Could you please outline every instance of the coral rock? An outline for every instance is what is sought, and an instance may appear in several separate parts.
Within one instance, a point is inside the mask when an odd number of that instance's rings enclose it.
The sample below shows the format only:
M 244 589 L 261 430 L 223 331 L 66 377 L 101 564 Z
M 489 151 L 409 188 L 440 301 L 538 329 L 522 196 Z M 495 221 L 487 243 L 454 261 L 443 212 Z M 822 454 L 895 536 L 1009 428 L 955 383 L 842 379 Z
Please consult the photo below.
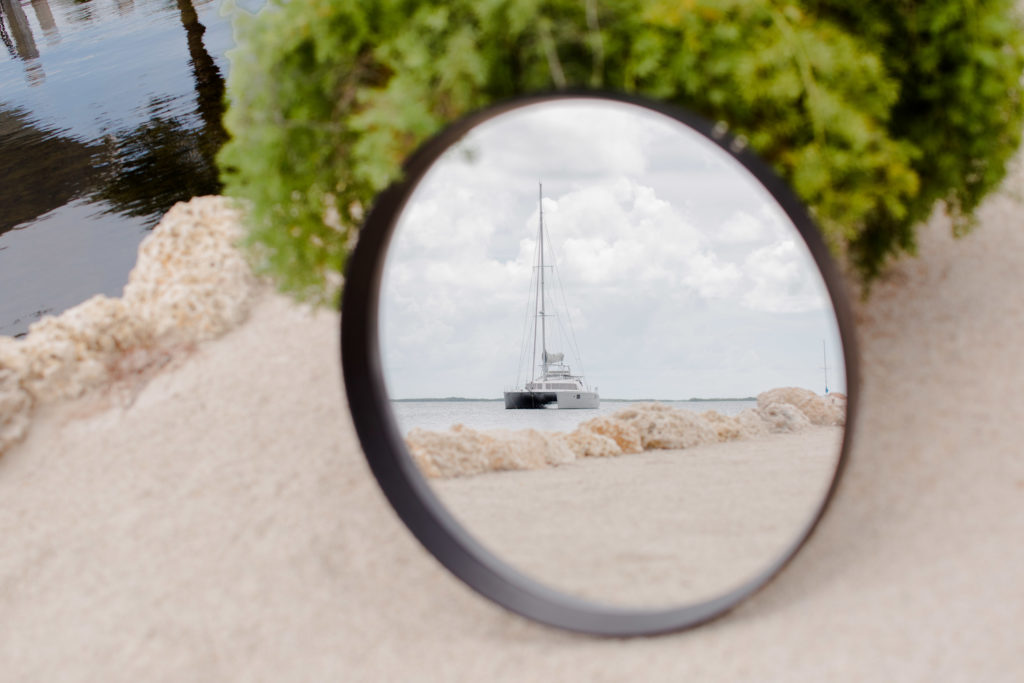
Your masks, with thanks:
M 582 427 L 562 437 L 563 442 L 570 448 L 577 458 L 588 457 L 606 457 L 622 455 L 624 451 L 616 440 L 603 434 Z M 638 450 L 629 452 L 640 452 Z M 637 436 L 637 443 L 640 441 Z
M 410 454 L 426 477 L 451 477 L 466 476 L 496 470 L 538 469 L 574 461 L 575 455 L 558 434 L 549 434 L 530 429 L 513 431 L 503 430 L 477 431 L 459 424 L 446 432 L 436 432 L 417 428 L 410 431 L 406 439 Z
M 247 317 L 252 293 L 256 280 L 242 254 L 235 246 L 243 234 L 239 215 L 223 197 L 204 197 L 175 205 L 140 246 L 137 264 L 130 275 L 122 297 L 133 313 L 149 325 L 154 336 L 166 342 L 195 342 L 216 337 L 240 324 Z
M 611 417 L 624 422 L 636 428 L 640 435 L 643 449 L 684 449 L 703 444 L 717 442 L 718 436 L 716 429 L 698 413 L 655 403 L 644 403 L 614 413 Z
M 704 418 L 717 433 L 719 441 L 733 441 L 751 438 L 767 434 L 771 429 L 756 410 L 747 409 L 733 416 L 724 415 L 712 410 L 702 414 Z
M 845 424 L 846 403 L 845 396 L 837 395 L 835 399 L 830 396 L 820 396 L 809 390 L 795 387 L 785 387 L 771 390 L 758 395 L 758 409 L 762 412 L 772 406 L 780 404 L 789 404 L 800 410 L 806 417 L 811 424 L 823 426 L 840 426 Z
M 5 358 L 11 356 L 11 344 L 4 343 L 9 340 L 0 339 L 0 453 L 3 453 L 6 448 L 22 439 L 27 432 L 29 425 L 29 418 L 33 402 L 30 394 L 23 389 L 19 380 L 19 373 L 5 362 Z
M 811 424 L 806 415 L 797 407 L 788 403 L 773 403 L 763 408 L 759 408 L 758 412 L 762 419 L 770 425 L 771 431 L 778 433 L 784 433 L 797 432 L 810 426 Z
M 24 436 L 33 403 L 77 398 L 89 390 L 111 383 L 127 370 L 142 373 L 148 366 L 164 361 L 173 350 L 220 335 L 245 321 L 258 283 L 236 244 L 244 233 L 239 214 L 223 197 L 202 197 L 174 206 L 140 245 L 138 260 L 120 299 L 96 296 L 56 317 L 48 316 L 30 326 L 29 334 L 19 341 L 0 336 L 0 453 Z
M 633 425 L 610 416 L 601 416 L 579 424 L 579 429 L 609 438 L 614 441 L 621 453 L 640 453 L 643 449 L 643 444 L 639 430 Z
M 21 348 L 23 385 L 36 399 L 42 402 L 76 398 L 92 387 L 104 382 L 117 356 L 126 349 L 149 343 L 150 336 L 144 325 L 128 311 L 122 300 L 96 296 L 56 317 L 47 317 L 33 324 L 26 339 L 20 342 Z

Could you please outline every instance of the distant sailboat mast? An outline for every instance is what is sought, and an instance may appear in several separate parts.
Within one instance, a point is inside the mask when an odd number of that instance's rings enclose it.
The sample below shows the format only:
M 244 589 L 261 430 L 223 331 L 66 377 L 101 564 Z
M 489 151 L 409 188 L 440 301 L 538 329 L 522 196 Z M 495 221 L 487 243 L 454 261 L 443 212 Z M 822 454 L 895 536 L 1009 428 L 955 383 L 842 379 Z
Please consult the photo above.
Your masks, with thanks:
M 539 217 L 539 259 L 540 263 L 539 280 L 539 290 L 538 294 L 539 302 L 539 315 L 541 324 L 542 354 L 541 358 L 542 362 L 542 376 L 547 375 L 548 371 L 548 363 L 546 345 L 546 330 L 545 309 L 546 307 L 544 273 L 545 267 L 544 263 L 543 216 L 543 198 L 542 183 L 539 183 L 539 204 L 540 208 Z
M 826 347 L 825 340 L 822 341 L 823 347 L 823 365 L 825 384 L 825 394 L 827 395 L 829 392 L 828 369 L 827 364 L 827 360 Z
M 591 391 L 582 375 L 573 375 L 565 359 L 565 351 L 549 352 L 547 348 L 546 318 L 550 316 L 556 318 L 556 326 L 553 330 L 553 334 L 560 331 L 566 336 L 566 332 L 557 319 L 559 302 L 556 296 L 552 303 L 553 312 L 549 315 L 546 291 L 548 280 L 544 271 L 550 268 L 552 272 L 551 282 L 561 288 L 554 261 L 549 265 L 545 263 L 544 245 L 543 186 L 538 182 L 538 195 L 539 203 L 537 248 L 533 268 L 538 271 L 536 279 L 531 278 L 531 289 L 536 283 L 537 293 L 531 293 L 534 305 L 533 326 L 525 325 L 521 343 L 520 368 L 526 359 L 526 349 L 531 348 L 527 381 L 520 386 L 517 375 L 517 385 L 504 391 L 505 409 L 542 408 L 552 404 L 560 408 L 597 409 L 600 404 L 600 398 L 596 388 Z M 540 358 L 537 354 L 538 332 L 540 337 Z M 532 326 L 532 347 L 528 335 Z M 562 305 L 566 304 L 563 290 Z M 553 341 L 558 339 L 557 333 Z

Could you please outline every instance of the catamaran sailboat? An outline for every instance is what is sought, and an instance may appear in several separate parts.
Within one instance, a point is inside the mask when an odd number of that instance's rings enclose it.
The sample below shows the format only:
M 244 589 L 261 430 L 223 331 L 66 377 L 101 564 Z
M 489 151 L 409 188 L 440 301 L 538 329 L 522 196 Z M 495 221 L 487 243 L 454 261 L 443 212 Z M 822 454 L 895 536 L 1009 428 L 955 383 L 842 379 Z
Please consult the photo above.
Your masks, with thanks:
M 545 265 L 544 252 L 543 191 L 539 187 L 540 211 L 536 265 L 536 290 L 530 293 L 534 305 L 532 349 L 530 356 L 531 362 L 528 377 L 538 368 L 541 372 L 524 384 L 504 392 L 505 409 L 529 409 L 544 408 L 551 405 L 561 409 L 594 409 L 599 407 L 600 399 L 596 388 L 591 390 L 581 375 L 573 375 L 569 366 L 565 361 L 563 352 L 549 351 L 547 347 L 547 319 L 555 316 L 548 312 L 548 303 L 545 291 L 545 270 L 549 268 L 554 276 L 554 265 Z M 524 347 L 520 357 L 525 357 L 527 339 L 524 333 Z M 540 353 L 538 362 L 538 335 Z

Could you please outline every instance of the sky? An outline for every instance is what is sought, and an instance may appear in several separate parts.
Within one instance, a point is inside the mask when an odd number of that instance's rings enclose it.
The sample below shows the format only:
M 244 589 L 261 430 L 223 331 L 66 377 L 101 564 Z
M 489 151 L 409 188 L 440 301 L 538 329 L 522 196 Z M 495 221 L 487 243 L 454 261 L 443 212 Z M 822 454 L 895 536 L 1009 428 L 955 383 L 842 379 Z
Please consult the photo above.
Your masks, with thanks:
M 841 348 L 834 314 L 818 270 L 799 234 L 768 192 L 733 158 L 679 121 L 634 105 L 589 99 L 533 104 L 482 123 L 447 151 L 420 181 L 399 218 L 386 260 L 381 300 L 381 342 L 387 387 L 392 398 L 448 397 L 495 398 L 537 371 L 522 361 L 524 344 L 532 344 L 533 305 L 531 299 L 539 222 L 538 183 L 543 183 L 546 264 L 553 258 L 560 287 L 547 287 L 549 313 L 555 300 L 557 319 L 548 318 L 548 350 L 564 352 L 574 374 L 579 374 L 606 399 L 670 399 L 745 397 L 779 386 L 799 386 L 823 393 L 827 371 L 830 391 L 845 391 Z

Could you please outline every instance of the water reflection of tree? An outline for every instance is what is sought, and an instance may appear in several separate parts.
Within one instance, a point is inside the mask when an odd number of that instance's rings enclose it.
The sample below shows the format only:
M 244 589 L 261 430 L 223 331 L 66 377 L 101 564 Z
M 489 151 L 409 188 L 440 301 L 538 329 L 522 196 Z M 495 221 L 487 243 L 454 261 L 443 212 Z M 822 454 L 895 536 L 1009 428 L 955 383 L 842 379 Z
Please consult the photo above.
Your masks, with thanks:
M 20 224 L 27 223 L 89 192 L 98 179 L 94 166 L 95 158 L 103 148 L 61 135 L 59 131 L 40 128 L 25 111 L 0 106 L 0 179 L 0 235 Z
M 0 18 L 0 42 L 2 42 L 8 51 L 12 59 L 17 58 L 17 53 L 11 38 L 8 34 L 2 18 Z M 2 8 L 0 8 L 0 14 L 2 14 Z
M 196 110 L 199 120 L 198 127 L 166 114 L 169 99 L 155 99 L 150 104 L 150 118 L 137 128 L 111 136 L 107 145 L 106 181 L 92 197 L 110 204 L 116 212 L 129 216 L 157 218 L 175 203 L 196 196 L 221 192 L 214 156 L 228 137 L 222 125 L 224 81 L 219 68 L 205 47 L 202 39 L 206 29 L 200 22 L 191 0 L 177 0 L 181 21 L 186 33 L 196 93 Z

